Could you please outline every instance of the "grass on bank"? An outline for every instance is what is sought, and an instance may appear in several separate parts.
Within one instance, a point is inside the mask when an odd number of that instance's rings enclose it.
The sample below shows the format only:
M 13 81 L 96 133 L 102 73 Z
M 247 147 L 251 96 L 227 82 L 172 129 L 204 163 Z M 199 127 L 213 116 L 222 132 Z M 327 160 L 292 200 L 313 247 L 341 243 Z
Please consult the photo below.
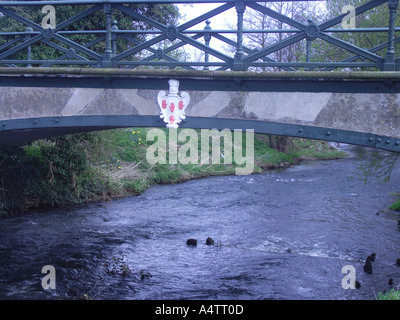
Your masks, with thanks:
M 146 151 L 155 141 L 146 141 L 147 128 L 127 128 L 100 132 L 103 142 L 101 147 L 97 149 L 97 163 L 108 175 L 113 183 L 133 193 L 139 193 L 146 189 L 153 184 L 179 183 L 187 180 L 210 176 L 235 174 L 235 170 L 238 166 L 233 159 L 233 164 L 224 164 L 221 156 L 221 164 L 207 164 L 201 165 L 199 159 L 197 164 L 167 164 L 158 164 L 150 165 L 146 160 Z M 311 140 L 295 139 L 291 138 L 286 152 L 284 153 L 270 148 L 266 135 L 255 134 L 254 145 L 254 158 L 255 162 L 254 173 L 260 173 L 267 169 L 278 168 L 297 163 L 302 160 L 325 159 L 334 159 L 341 158 L 346 156 L 344 152 L 338 151 L 325 142 Z M 245 146 L 246 140 L 243 132 L 242 143 L 243 156 L 247 150 Z M 200 129 L 198 131 L 198 149 L 201 149 Z M 169 136 L 167 128 L 162 130 L 165 132 L 167 145 Z M 178 149 L 187 142 L 178 143 Z M 224 149 L 221 144 L 221 151 Z
M 0 214 L 12 214 L 30 209 L 105 200 L 112 198 L 141 193 L 152 185 L 157 184 L 177 183 L 202 177 L 235 174 L 235 170 L 238 166 L 234 160 L 232 164 L 223 164 L 223 157 L 220 164 L 180 164 L 150 164 L 146 159 L 147 149 L 155 143 L 146 139 L 149 128 L 124 128 L 73 135 L 37 141 L 29 144 L 0 148 Z M 277 168 L 295 164 L 302 160 L 325 159 L 333 159 L 345 157 L 345 153 L 338 151 L 325 142 L 292 138 L 288 138 L 286 152 L 280 152 L 270 147 L 268 136 L 255 133 L 254 146 L 254 173 L 260 173 L 267 169 Z M 242 143 L 244 156 L 246 140 L 243 132 Z M 163 130 L 168 142 L 168 128 Z M 179 142 L 178 149 L 187 143 Z M 199 151 L 201 141 L 199 134 Z
M 389 205 L 389 209 L 393 210 L 398 211 L 400 212 L 400 199 L 399 199 L 395 202 L 390 206 Z M 396 194 L 396 196 L 400 196 L 399 194 Z
M 400 300 L 400 290 L 391 289 L 390 291 L 382 292 L 379 293 L 377 297 L 377 300 Z

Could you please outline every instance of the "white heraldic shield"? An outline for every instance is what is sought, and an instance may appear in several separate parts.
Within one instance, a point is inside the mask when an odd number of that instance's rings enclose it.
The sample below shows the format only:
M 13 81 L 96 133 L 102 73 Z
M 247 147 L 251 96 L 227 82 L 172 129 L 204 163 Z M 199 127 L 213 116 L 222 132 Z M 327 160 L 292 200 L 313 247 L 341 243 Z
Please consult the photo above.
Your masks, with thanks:
M 160 109 L 160 116 L 166 124 L 166 128 L 178 128 L 178 126 L 185 118 L 185 112 L 186 108 L 190 102 L 190 98 L 188 92 L 181 92 L 180 95 L 178 89 L 179 85 L 179 81 L 171 79 L 169 82 L 169 92 L 167 93 L 164 91 L 160 91 L 157 98 Z

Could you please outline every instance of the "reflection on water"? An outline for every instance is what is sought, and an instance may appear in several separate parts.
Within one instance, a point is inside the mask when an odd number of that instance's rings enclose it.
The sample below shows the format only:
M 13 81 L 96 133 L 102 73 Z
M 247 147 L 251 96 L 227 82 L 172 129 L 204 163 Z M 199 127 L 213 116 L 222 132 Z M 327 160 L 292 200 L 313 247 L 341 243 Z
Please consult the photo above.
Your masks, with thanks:
M 307 163 L 288 169 L 247 176 L 214 177 L 173 185 L 155 186 L 140 196 L 115 201 L 107 205 L 100 203 L 72 207 L 2 219 L 0 225 L 0 299 L 67 299 L 84 295 L 100 299 L 373 299 L 378 292 L 396 287 L 400 282 L 400 268 L 395 266 L 396 259 L 400 257 L 400 233 L 397 226 L 398 214 L 386 212 L 376 213 L 394 201 L 390 193 L 398 190 L 395 182 L 399 179 L 400 169 L 396 168 L 390 183 L 367 185 L 353 178 L 356 166 L 353 159 Z M 340 270 L 346 265 L 353 265 L 362 288 L 355 290 L 344 290 L 341 285 L 343 275 Z M 56 270 L 56 289 L 44 291 L 41 285 L 43 265 L 53 265 Z M 364 259 L 373 252 L 377 253 L 372 276 L 363 272 Z M 185 245 L 188 238 L 199 239 L 196 247 Z M 205 245 L 208 236 L 215 240 L 214 246 Z M 393 286 L 388 285 L 389 277 L 395 281 Z M 130 271 L 123 274 L 117 270 Z

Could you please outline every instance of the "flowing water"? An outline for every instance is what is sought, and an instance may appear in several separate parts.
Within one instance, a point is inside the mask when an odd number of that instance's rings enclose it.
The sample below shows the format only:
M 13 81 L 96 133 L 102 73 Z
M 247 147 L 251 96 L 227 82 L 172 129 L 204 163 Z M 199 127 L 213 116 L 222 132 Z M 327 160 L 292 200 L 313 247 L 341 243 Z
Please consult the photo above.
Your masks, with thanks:
M 394 264 L 400 256 L 400 231 L 397 225 L 398 214 L 382 211 L 395 200 L 391 193 L 399 190 L 400 168 L 396 167 L 390 182 L 366 184 L 357 179 L 357 162 L 351 158 L 342 160 L 310 162 L 290 168 L 257 175 L 212 177 L 174 185 L 155 186 L 141 195 L 109 202 L 82 205 L 42 212 L 30 213 L 0 220 L 0 299 L 70 299 L 82 296 L 98 299 L 374 299 L 378 292 L 395 288 L 400 284 L 400 268 Z M 354 266 L 361 288 L 344 290 L 342 286 L 342 268 L 347 265 Z M 55 289 L 43 290 L 41 268 L 47 264 L 55 268 Z M 373 252 L 377 253 L 372 274 L 364 273 L 363 268 L 366 257 Z M 185 241 L 189 238 L 199 239 L 197 246 L 188 246 Z M 209 246 L 204 244 L 207 237 L 213 238 L 216 244 Z M 395 284 L 387 285 L 391 277 Z

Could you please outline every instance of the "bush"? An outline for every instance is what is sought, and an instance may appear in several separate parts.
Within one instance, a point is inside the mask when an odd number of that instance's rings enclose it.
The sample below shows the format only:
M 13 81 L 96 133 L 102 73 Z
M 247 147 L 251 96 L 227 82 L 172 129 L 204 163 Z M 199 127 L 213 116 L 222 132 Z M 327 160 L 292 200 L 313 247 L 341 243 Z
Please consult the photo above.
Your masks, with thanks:
M 1 185 L 0 202 L 0 213 L 4 214 L 27 210 L 31 208 L 53 206 L 67 204 L 79 203 L 89 199 L 100 198 L 108 184 L 101 173 L 89 166 L 87 152 L 91 147 L 95 137 L 95 133 L 71 135 L 43 140 L 32 143 L 0 148 L 0 181 Z

